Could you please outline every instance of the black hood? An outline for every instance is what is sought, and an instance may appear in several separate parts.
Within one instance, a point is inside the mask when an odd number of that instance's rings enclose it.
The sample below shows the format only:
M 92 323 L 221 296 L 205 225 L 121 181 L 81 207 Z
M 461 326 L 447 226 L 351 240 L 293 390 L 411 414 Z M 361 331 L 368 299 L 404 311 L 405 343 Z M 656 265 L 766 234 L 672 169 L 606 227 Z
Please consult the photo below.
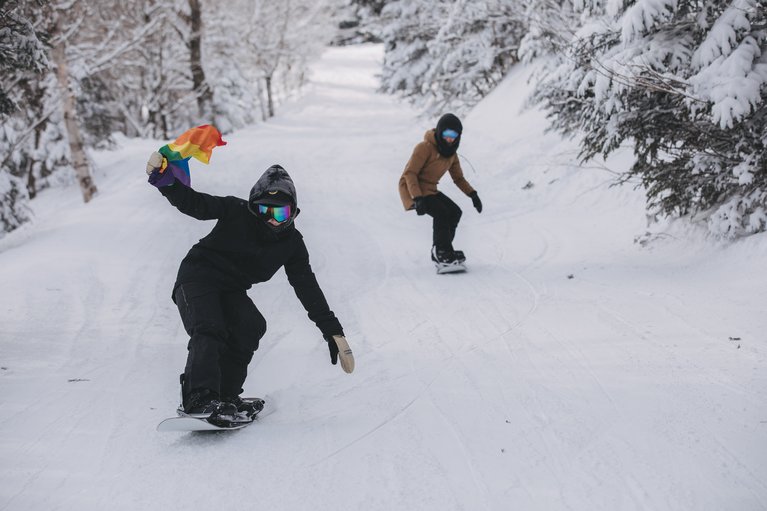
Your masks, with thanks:
M 257 181 L 251 190 L 248 202 L 248 209 L 261 221 L 262 219 L 256 212 L 256 204 L 290 204 L 292 207 L 291 217 L 289 219 L 278 226 L 272 226 L 266 222 L 263 222 L 271 231 L 277 234 L 288 231 L 294 227 L 293 222 L 299 211 L 297 205 L 297 197 L 294 183 L 285 169 L 279 165 L 271 165 Z
M 285 169 L 279 165 L 272 165 L 265 171 L 252 188 L 249 197 L 249 204 L 255 204 L 261 201 L 269 202 L 269 197 L 278 195 L 278 191 L 289 197 L 292 202 L 292 205 L 297 207 L 297 197 L 294 183 Z
M 442 156 L 447 157 L 453 156 L 456 152 L 460 143 L 462 131 L 462 124 L 458 117 L 453 114 L 449 113 L 442 116 L 438 122 L 435 131 L 435 138 L 438 151 Z M 453 144 L 448 144 L 442 137 L 442 132 L 447 129 L 451 129 L 457 132 L 460 135 L 456 139 Z

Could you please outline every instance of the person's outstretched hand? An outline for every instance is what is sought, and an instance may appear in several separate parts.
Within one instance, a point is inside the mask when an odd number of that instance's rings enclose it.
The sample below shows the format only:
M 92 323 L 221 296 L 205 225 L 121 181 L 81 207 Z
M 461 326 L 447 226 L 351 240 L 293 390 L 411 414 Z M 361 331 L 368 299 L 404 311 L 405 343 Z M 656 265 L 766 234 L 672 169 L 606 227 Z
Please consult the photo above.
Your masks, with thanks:
M 352 373 L 355 365 L 353 354 L 346 339 L 343 335 L 329 335 L 324 337 L 327 342 L 329 350 L 331 362 L 335 366 L 337 363 L 340 357 L 342 369 L 347 373 Z

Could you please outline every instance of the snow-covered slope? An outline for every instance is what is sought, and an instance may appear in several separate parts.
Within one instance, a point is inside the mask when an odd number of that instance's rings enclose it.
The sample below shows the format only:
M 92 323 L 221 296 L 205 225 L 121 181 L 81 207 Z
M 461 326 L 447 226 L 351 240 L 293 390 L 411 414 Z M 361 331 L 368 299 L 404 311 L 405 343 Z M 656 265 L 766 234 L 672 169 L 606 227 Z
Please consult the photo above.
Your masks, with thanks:
M 468 254 L 469 273 L 436 276 L 429 260 L 430 221 L 402 210 L 395 185 L 412 149 L 435 120 L 422 121 L 406 106 L 375 93 L 380 47 L 330 49 L 317 67 L 310 90 L 274 120 L 228 136 L 228 145 L 216 150 L 211 166 L 193 165 L 192 186 L 209 193 L 245 196 L 256 178 L 272 163 L 282 163 L 296 180 L 302 213 L 296 222 L 307 240 L 315 272 L 355 351 L 358 369 L 351 376 L 330 365 L 324 341 L 306 316 L 282 273 L 249 293 L 268 320 L 269 329 L 251 365 L 245 394 L 266 395 L 276 410 L 248 429 L 228 434 L 159 434 L 153 428 L 175 409 L 187 338 L 169 295 L 178 263 L 191 245 L 212 227 L 177 213 L 145 180 L 146 155 L 166 141 L 124 141 L 120 150 L 96 154 L 100 196 L 83 206 L 76 188 L 48 192 L 36 201 L 36 222 L 0 240 L 0 510 L 103 510 L 235 508 L 281 510 L 754 510 L 767 508 L 767 395 L 765 319 L 767 237 L 761 234 L 725 247 L 693 233 L 673 231 L 642 246 L 633 240 L 646 232 L 642 195 L 629 187 L 610 188 L 613 173 L 629 164 L 625 153 L 602 165 L 576 166 L 574 145 L 542 132 L 546 123 L 539 111 L 519 112 L 527 90 L 527 70 L 517 70 L 466 119 L 462 153 L 467 177 L 478 190 L 486 208 L 480 216 L 447 178 L 440 187 L 465 209 L 456 244 Z

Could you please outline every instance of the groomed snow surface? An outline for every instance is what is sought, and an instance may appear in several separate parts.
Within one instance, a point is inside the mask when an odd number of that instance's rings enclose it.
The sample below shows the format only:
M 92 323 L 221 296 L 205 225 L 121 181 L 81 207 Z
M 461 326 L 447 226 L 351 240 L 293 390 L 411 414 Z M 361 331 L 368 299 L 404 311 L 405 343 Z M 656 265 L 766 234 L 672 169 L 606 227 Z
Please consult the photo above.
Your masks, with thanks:
M 86 206 L 75 187 L 47 192 L 34 202 L 35 222 L 0 240 L 0 510 L 189 510 L 193 509 L 342 510 L 767 510 L 767 382 L 766 359 L 767 236 L 761 234 L 727 245 L 677 222 L 648 237 L 642 191 L 609 185 L 630 162 L 628 150 L 604 163 L 578 166 L 576 145 L 544 132 L 546 122 L 541 111 L 522 111 L 529 70 L 517 70 L 464 120 L 463 166 L 486 207 L 479 215 L 446 176 L 440 187 L 465 210 L 455 245 L 467 253 L 469 273 L 437 276 L 430 260 L 431 220 L 402 211 L 396 184 L 414 145 L 437 120 L 420 118 L 406 105 L 374 92 L 382 51 L 378 45 L 329 50 L 316 68 L 311 85 L 301 99 L 283 107 L 277 118 L 227 136 L 228 145 L 215 150 L 210 167 L 192 162 L 192 185 L 202 192 L 243 197 L 268 165 L 282 163 L 297 183 L 301 214 L 296 222 L 307 242 L 315 272 L 353 347 L 358 367 L 351 376 L 329 363 L 326 344 L 299 304 L 282 271 L 249 293 L 268 321 L 268 331 L 251 364 L 245 395 L 266 396 L 275 411 L 247 429 L 228 433 L 157 433 L 156 424 L 174 413 L 188 340 L 169 295 L 181 257 L 213 224 L 181 215 L 145 180 L 146 156 L 167 140 L 121 140 L 120 149 L 94 154 L 100 195 Z

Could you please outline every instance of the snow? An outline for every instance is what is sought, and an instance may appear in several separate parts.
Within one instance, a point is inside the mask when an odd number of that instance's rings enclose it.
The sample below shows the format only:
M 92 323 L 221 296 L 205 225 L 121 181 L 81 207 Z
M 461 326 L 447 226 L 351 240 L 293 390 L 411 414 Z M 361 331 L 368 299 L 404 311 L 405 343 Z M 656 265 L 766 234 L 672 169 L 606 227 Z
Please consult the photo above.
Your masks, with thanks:
M 692 66 L 696 73 L 689 80 L 695 95 L 701 100 L 712 103 L 712 119 L 722 128 L 729 128 L 755 110 L 763 100 L 762 90 L 767 82 L 767 64 L 758 61 L 763 51 L 758 40 L 751 35 L 742 36 L 743 33 L 748 33 L 752 28 L 749 16 L 754 17 L 759 8 L 758 2 L 754 0 L 735 0 L 716 20 L 704 39 L 692 56 Z M 739 43 L 739 34 L 742 39 Z
M 767 234 L 761 233 L 725 245 L 677 222 L 647 233 L 643 195 L 629 186 L 611 187 L 615 172 L 630 165 L 629 151 L 621 151 L 606 162 L 578 168 L 575 144 L 548 133 L 541 111 L 522 111 L 530 68 L 518 68 L 464 119 L 463 167 L 486 207 L 480 216 L 446 177 L 440 187 L 465 210 L 455 245 L 467 253 L 468 274 L 436 275 L 429 260 L 430 221 L 403 211 L 395 186 L 411 150 L 434 120 L 419 120 L 415 110 L 375 91 L 383 48 L 370 45 L 328 50 L 317 65 L 308 92 L 271 121 L 232 133 L 207 166 L 193 165 L 192 186 L 207 193 L 244 195 L 267 166 L 281 162 L 296 181 L 301 211 L 297 223 L 305 237 L 318 278 L 354 349 L 357 366 L 352 376 L 329 364 L 325 341 L 307 318 L 281 271 L 271 282 L 253 287 L 250 294 L 267 319 L 269 329 L 251 364 L 245 395 L 266 396 L 274 411 L 246 430 L 223 434 L 156 433 L 155 426 L 175 410 L 187 339 L 169 294 L 182 255 L 213 225 L 180 215 L 145 180 L 147 154 L 168 141 L 122 139 L 120 149 L 95 154 L 99 195 L 86 206 L 75 188 L 48 190 L 32 203 L 36 220 L 0 240 L 0 510 L 104 510 L 234 508 L 282 510 L 754 510 L 767 508 L 767 390 L 765 320 Z

